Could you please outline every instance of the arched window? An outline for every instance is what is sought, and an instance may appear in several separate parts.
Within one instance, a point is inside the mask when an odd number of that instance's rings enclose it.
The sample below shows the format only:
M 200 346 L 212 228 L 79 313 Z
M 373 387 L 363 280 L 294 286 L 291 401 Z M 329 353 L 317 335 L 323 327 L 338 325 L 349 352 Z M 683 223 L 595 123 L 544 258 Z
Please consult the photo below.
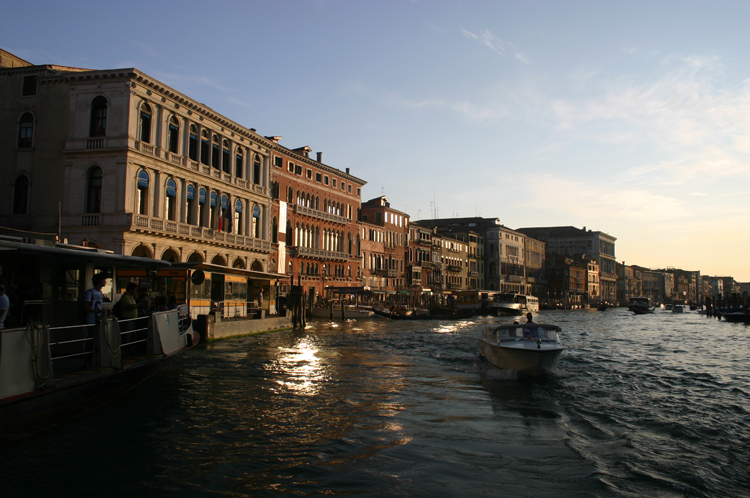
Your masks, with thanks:
M 285 234 L 285 239 L 287 246 L 294 246 L 295 244 L 293 227 L 292 226 L 291 221 L 287 220 L 287 222 Z
M 209 165 L 209 147 L 208 134 L 206 130 L 201 131 L 201 157 L 200 162 L 206 165 Z
M 274 243 L 278 243 L 278 220 L 275 216 L 272 222 L 272 242 Z
M 220 169 L 220 154 L 219 139 L 218 135 L 213 135 L 212 144 L 212 152 L 211 163 L 212 167 L 216 169 Z
M 198 159 L 197 150 L 198 152 L 198 141 L 197 128 L 195 124 L 191 124 L 189 134 L 188 155 L 191 160 L 197 161 Z
M 225 173 L 230 174 L 231 172 L 231 167 L 230 156 L 229 143 L 225 138 L 222 142 L 222 168 Z
M 173 178 L 169 178 L 166 183 L 165 187 L 165 209 L 166 219 L 172 221 L 176 220 L 176 193 L 177 188 L 176 183 Z
M 29 178 L 25 175 L 19 175 L 14 182 L 13 197 L 13 214 L 17 214 L 21 215 L 28 214 L 29 186 Z
M 178 154 L 179 138 L 179 123 L 176 117 L 172 116 L 169 121 L 168 127 L 169 135 L 169 150 L 171 153 Z
M 260 209 L 258 205 L 254 205 L 252 212 L 252 236 L 256 238 L 260 238 Z
M 217 227 L 218 219 L 217 212 L 218 214 L 218 198 L 216 192 L 211 192 L 209 205 L 210 209 L 210 215 L 209 226 L 214 229 Z
M 148 104 L 144 104 L 141 108 L 140 115 L 140 141 L 144 143 L 150 143 L 151 139 L 151 126 L 152 112 L 151 108 Z
M 89 169 L 87 180 L 86 212 L 87 213 L 100 213 L 101 211 L 102 174 L 102 170 L 98 166 L 94 166 Z
M 287 190 L 287 201 L 288 203 L 292 203 L 294 199 L 294 192 L 292 187 L 290 185 Z
M 137 187 L 138 191 L 137 200 L 137 213 L 143 215 L 148 215 L 148 203 L 149 181 L 149 175 L 145 170 L 141 170 L 138 174 L 137 181 Z
M 101 96 L 97 96 L 91 103 L 90 128 L 89 137 L 104 137 L 106 134 L 107 110 L 107 101 L 105 97 Z
M 239 146 L 236 151 L 235 158 L 235 176 L 238 178 L 243 178 L 243 168 L 244 158 L 242 149 Z
M 33 137 L 34 119 L 32 114 L 27 112 L 22 115 L 19 122 L 19 130 L 17 148 L 30 148 L 33 144 Z
M 202 227 L 205 226 L 206 221 L 205 216 L 205 210 L 207 197 L 205 188 L 200 188 L 198 196 L 198 207 L 199 205 L 198 214 L 197 225 Z
M 241 223 L 242 212 L 243 210 L 242 201 L 238 199 L 235 203 L 234 216 L 233 232 L 236 234 L 241 235 L 243 234 Z
M 188 184 L 186 188 L 186 217 L 185 221 L 189 224 L 196 224 L 194 220 L 195 212 L 196 197 L 195 192 L 195 188 L 192 184 Z
M 253 165 L 253 183 L 259 185 L 261 184 L 261 163 L 258 155 L 255 155 Z
M 221 204 L 219 224 L 219 231 L 231 232 L 232 224 L 231 214 L 229 211 L 229 198 L 225 195 L 221 195 Z

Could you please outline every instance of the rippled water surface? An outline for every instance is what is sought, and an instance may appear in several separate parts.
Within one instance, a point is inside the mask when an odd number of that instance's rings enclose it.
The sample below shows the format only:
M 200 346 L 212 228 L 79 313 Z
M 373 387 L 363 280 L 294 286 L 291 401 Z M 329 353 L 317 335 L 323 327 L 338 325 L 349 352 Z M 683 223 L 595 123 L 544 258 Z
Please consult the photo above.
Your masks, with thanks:
M 314 322 L 304 331 L 287 331 L 226 340 L 201 347 L 176 360 L 171 367 L 114 402 L 41 434 L 0 445 L 0 496 L 278 496 L 331 495 L 390 496 L 503 496 L 558 497 L 579 496 L 750 497 L 750 328 L 688 313 L 634 316 L 624 309 L 542 312 L 538 321 L 561 325 L 567 347 L 552 374 L 529 380 L 492 368 L 477 356 L 477 339 L 491 317 L 461 322 L 398 322 L 371 320 L 343 323 Z

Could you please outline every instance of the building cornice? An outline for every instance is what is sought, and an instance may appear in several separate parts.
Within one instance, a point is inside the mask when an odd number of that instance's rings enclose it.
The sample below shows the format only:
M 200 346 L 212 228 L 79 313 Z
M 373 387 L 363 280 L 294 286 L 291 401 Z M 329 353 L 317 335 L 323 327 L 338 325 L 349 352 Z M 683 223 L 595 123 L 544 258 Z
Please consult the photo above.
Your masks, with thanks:
M 333 167 L 301 155 L 275 142 L 271 142 L 269 146 L 271 150 L 292 158 L 296 161 L 311 166 L 315 167 L 332 174 L 335 174 L 359 186 L 364 186 L 367 182 L 350 174 Z

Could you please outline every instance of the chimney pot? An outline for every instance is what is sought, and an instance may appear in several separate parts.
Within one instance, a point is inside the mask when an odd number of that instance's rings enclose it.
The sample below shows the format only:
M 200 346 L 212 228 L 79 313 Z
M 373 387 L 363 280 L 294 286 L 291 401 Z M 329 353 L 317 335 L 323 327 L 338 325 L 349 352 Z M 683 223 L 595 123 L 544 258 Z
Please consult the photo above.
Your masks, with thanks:
M 317 152 L 317 162 L 322 162 L 322 152 Z

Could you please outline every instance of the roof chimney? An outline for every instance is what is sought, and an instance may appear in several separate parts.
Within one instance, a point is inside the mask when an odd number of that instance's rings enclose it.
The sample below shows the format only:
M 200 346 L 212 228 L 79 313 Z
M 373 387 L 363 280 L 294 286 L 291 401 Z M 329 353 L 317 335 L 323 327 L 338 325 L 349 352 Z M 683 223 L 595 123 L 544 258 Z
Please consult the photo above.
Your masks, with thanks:
M 322 152 L 317 152 L 317 162 L 322 162 Z
M 348 166 L 345 171 L 346 171 L 346 174 L 350 174 L 350 169 Z

